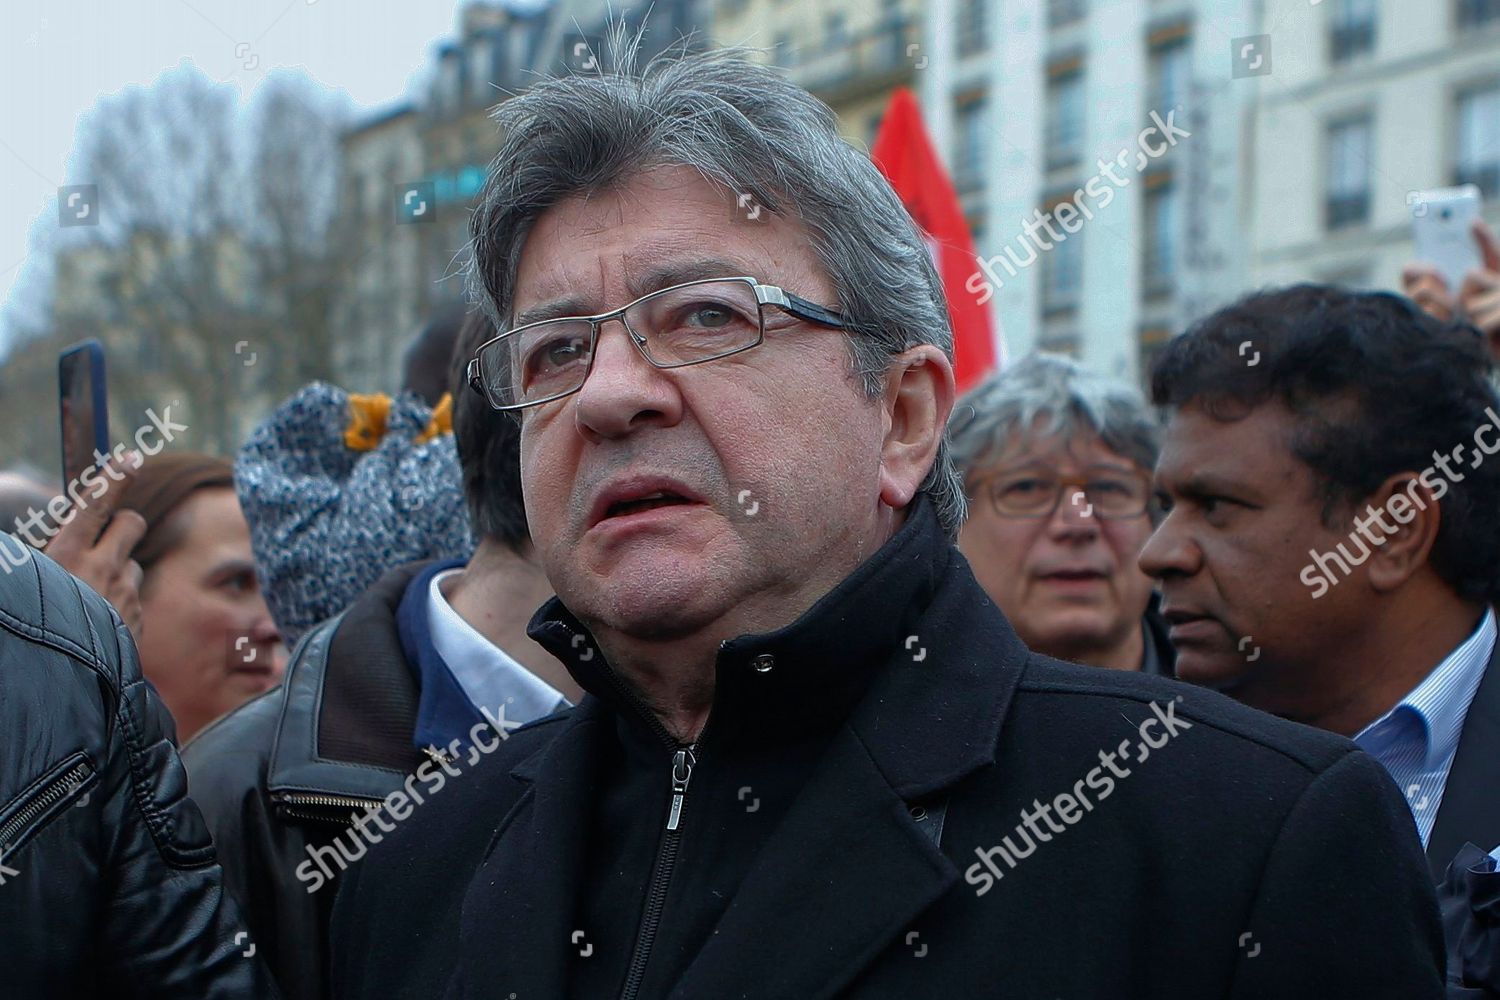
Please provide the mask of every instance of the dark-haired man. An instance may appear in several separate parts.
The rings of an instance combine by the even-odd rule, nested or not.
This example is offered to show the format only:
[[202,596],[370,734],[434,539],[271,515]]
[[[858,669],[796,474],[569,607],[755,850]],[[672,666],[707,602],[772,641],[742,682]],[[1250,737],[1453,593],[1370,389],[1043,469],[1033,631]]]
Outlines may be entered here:
[[[579,698],[580,690],[558,661],[524,633],[531,611],[552,593],[531,549],[521,494],[516,423],[461,387],[455,400],[453,425],[466,498],[480,543],[467,565],[455,560],[411,564],[388,573],[342,614],[311,630],[300,643],[281,686],[207,729],[183,751],[194,790],[219,846],[229,883],[288,998],[326,997],[326,922],[338,877],[401,822],[520,726]],[[460,337],[464,357],[489,335],[488,325],[476,313]]]
[[1500,403],[1490,382],[1491,361],[1474,329],[1431,318],[1402,297],[1300,285],[1250,296],[1201,321],[1163,350],[1152,374],[1153,400],[1172,411],[1157,469],[1158,486],[1170,510],[1142,552],[1141,567],[1160,580],[1180,678],[1218,688],[1257,708],[1352,738],[1380,760],[1406,795],[1434,875],[1439,877],[1466,840],[1489,849],[1500,843],[1500,682],[1493,603],[1500,578]]
[[474,277],[500,334],[473,355],[474,384],[494,406],[517,415],[531,538],[558,597],[539,608],[530,629],[589,693],[578,707],[517,732],[462,784],[391,833],[341,885],[332,926],[332,980],[340,998],[680,998],[1111,997],[1433,998],[1441,994],[1441,939],[1433,893],[1403,802],[1375,761],[1346,742],[1158,677],[1064,664],[1027,650],[955,548],[965,501],[944,433],[954,402],[952,339],[940,283],[922,235],[869,158],[840,139],[828,108],[770,68],[723,51],[658,61],[641,73],[618,44],[599,61],[618,70],[546,79],[497,107],[501,146],[474,218]]

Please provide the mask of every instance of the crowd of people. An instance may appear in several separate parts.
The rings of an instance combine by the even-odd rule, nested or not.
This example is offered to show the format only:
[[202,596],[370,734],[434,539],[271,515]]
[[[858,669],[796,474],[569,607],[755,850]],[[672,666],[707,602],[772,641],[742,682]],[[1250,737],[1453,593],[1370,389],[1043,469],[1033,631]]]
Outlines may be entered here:
[[[542,81],[496,108],[499,145],[472,222],[471,307],[437,316],[416,338],[394,398],[315,383],[282,404],[230,460],[174,450],[118,463],[119,485],[66,521],[42,551],[0,534],[0,945],[9,996],[300,997],[567,997],[1500,998],[1500,458],[1500,246],[1481,222],[1473,233],[1484,263],[1456,290],[1421,263],[1406,269],[1401,295],[1310,284],[1255,292],[1191,324],[1154,359],[1148,394],[1058,356],[1026,356],[958,395],[944,294],[923,236],[867,156],[840,139],[826,107],[778,74],[729,50],[635,65],[623,50],[616,71]],[[5,524],[52,499],[49,485],[15,472],[0,479]],[[736,192],[750,192],[765,214],[736,212]]]

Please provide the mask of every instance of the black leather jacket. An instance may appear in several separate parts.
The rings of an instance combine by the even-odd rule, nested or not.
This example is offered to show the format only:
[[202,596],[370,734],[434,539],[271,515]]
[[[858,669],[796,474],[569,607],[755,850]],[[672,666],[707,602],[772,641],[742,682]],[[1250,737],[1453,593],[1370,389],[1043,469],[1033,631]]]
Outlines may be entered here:
[[144,681],[129,632],[106,602],[47,558],[0,532],[5,570],[0,576],[0,942],[0,993],[9,998],[261,998],[275,995],[233,901],[223,893],[221,874],[205,823],[186,793],[185,775],[173,744],[171,717]]
[[283,684],[209,726],[183,749],[195,799],[201,804],[224,864],[226,884],[238,899],[287,1000],[327,998],[327,929],[340,868],[336,861],[325,863],[334,876],[328,879],[310,863],[310,850],[330,847],[351,825],[351,815],[377,805],[426,760],[410,743],[421,693],[401,648],[394,615],[408,583],[424,564],[417,563],[391,570],[340,615],[306,632],[292,655]]

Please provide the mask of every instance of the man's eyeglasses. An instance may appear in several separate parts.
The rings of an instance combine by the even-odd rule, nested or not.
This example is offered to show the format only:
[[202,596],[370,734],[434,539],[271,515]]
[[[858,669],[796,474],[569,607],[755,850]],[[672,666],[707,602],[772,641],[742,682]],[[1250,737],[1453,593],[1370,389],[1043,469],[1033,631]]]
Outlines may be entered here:
[[504,333],[481,345],[466,369],[470,385],[497,410],[515,410],[555,400],[580,390],[589,373],[601,325],[618,318],[632,343],[650,364],[664,370],[715,360],[745,351],[763,342],[766,306],[775,306],[800,319],[833,328],[846,327],[842,314],[746,276],[691,281],[656,291],[615,310],[591,316],[564,317],[527,324]]
[[1011,518],[1047,518],[1053,516],[1064,495],[1081,510],[1087,505],[1089,514],[1104,519],[1125,519],[1139,516],[1146,512],[1150,498],[1150,480],[1146,475],[1118,470],[1092,472],[1086,478],[1064,477],[1045,470],[1027,469],[994,475],[976,484],[986,492],[997,514]]

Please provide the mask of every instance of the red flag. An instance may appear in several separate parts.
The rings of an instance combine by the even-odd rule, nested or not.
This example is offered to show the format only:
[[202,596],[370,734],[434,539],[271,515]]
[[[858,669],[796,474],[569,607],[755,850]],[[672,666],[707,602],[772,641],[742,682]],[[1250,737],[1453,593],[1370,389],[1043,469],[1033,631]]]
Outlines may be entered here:
[[894,90],[870,154],[924,234],[946,294],[954,337],[956,383],[962,393],[996,365],[994,333],[988,303],[964,287],[977,268],[973,240],[954,188],[928,137],[915,96],[904,87]]

